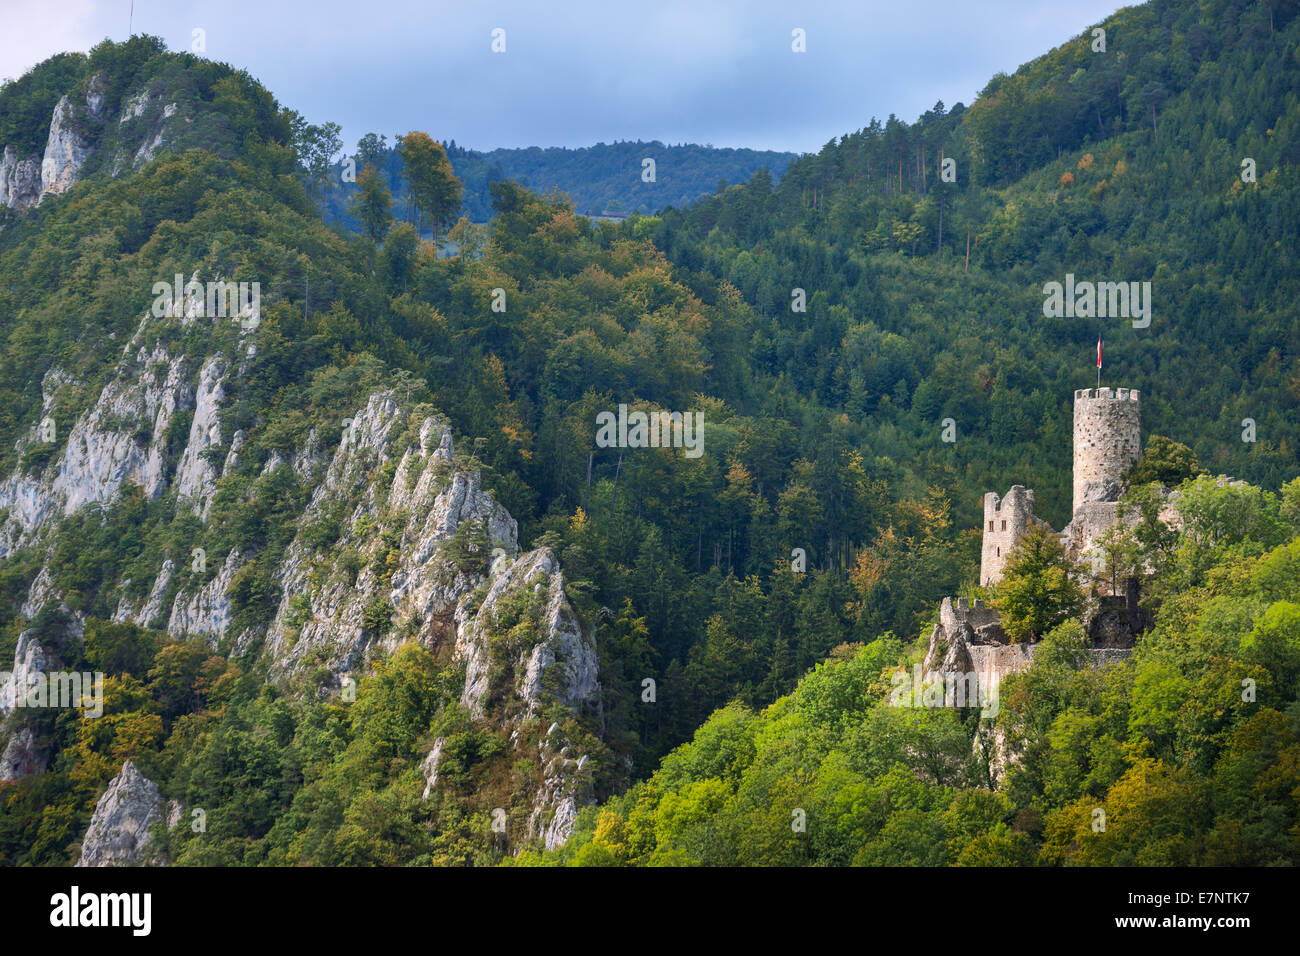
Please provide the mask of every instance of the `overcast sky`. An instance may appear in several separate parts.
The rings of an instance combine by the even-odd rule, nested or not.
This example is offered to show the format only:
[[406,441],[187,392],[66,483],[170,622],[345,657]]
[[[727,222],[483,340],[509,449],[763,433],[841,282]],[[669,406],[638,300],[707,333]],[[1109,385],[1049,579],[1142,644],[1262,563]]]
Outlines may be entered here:
[[[208,57],[246,69],[279,99],[315,122],[338,121],[349,149],[365,131],[393,134],[415,128],[478,150],[504,146],[576,146],[636,139],[806,151],[892,113],[910,122],[938,101],[969,103],[995,72],[1008,72],[1098,23],[1123,4],[1115,0],[952,0],[789,2],[722,0],[550,0],[431,2],[412,0],[210,0],[134,0],[133,30],[161,36],[173,51],[191,50],[195,29],[202,29]],[[0,38],[0,78],[15,78],[56,51],[86,51],[102,38],[125,39],[133,0],[0,0],[9,27]],[[793,29],[806,31],[806,53],[791,50]],[[492,53],[492,30],[505,30],[505,53]]]

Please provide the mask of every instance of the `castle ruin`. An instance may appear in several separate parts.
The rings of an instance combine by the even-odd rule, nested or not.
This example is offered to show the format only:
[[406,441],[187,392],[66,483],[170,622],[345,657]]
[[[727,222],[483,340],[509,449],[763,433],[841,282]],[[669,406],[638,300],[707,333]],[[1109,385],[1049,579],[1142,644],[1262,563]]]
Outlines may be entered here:
[[[1096,572],[1103,568],[1098,546],[1105,534],[1120,521],[1118,501],[1125,489],[1128,474],[1140,458],[1140,395],[1137,389],[1096,388],[1075,391],[1073,423],[1073,503],[1071,520],[1059,534],[1068,556]],[[997,611],[978,600],[944,598],[922,663],[922,680],[972,675],[984,701],[991,700],[994,715],[1000,680],[1032,665],[1036,644],[1014,642],[1005,634]],[[1021,539],[1034,530],[1054,531],[1048,523],[1034,515],[1034,491],[1014,484],[1003,497],[991,492],[983,497],[982,551],[979,584],[985,588],[1001,581],[1010,554]],[[1088,654],[1091,666],[1098,667],[1124,660],[1132,653],[1136,637],[1150,625],[1150,614],[1139,607],[1139,581],[1130,578],[1122,583],[1122,594],[1105,594],[1096,589],[1084,622],[1091,644]],[[973,746],[988,757],[991,778],[995,784],[1017,759],[999,728],[992,726],[982,729]],[[1169,505],[1162,511],[1161,520],[1174,520]],[[983,704],[982,716],[990,716],[990,708]]]
[[[1140,392],[1134,388],[1104,388],[1075,390],[1073,424],[1073,496],[1072,521],[1059,533],[1069,557],[1097,569],[1099,558],[1095,545],[1119,521],[1118,501],[1124,489],[1127,474],[1140,458]],[[991,586],[1001,580],[1009,552],[1031,529],[1050,527],[1033,514],[1034,492],[1016,484],[1003,499],[994,493],[985,494],[980,586]]]
[[993,491],[984,496],[984,526],[979,584],[985,587],[1000,580],[1008,556],[1016,543],[1032,528],[1050,529],[1047,523],[1033,515],[1034,492],[1015,484],[1002,499]]

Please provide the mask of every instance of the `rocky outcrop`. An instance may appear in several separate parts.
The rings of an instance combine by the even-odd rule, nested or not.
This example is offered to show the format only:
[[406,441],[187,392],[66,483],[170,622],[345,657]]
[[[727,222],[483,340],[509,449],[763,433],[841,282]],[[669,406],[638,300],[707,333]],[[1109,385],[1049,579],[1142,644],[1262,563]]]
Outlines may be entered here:
[[39,156],[20,157],[15,147],[7,145],[0,156],[0,205],[13,209],[26,209],[37,204],[41,195],[41,160]]
[[158,786],[141,774],[132,761],[127,760],[118,776],[113,779],[98,802],[82,844],[78,867],[99,867],[142,864],[150,861],[149,846],[152,827],[163,819],[164,806]]
[[[109,120],[114,104],[107,102],[108,78],[102,71],[89,78],[84,104],[64,94],[53,108],[44,152],[39,154],[23,155],[13,145],[5,145],[0,158],[0,205],[20,211],[39,204],[46,196],[64,193],[80,180],[87,161],[103,139],[104,121]],[[181,115],[177,102],[163,103],[163,92],[151,88],[139,91],[127,101],[117,122],[107,127],[115,132],[109,141],[116,145],[109,173],[116,176],[130,168],[137,168],[155,158],[175,136],[174,124],[192,122],[193,116]]]
[[[220,443],[219,412],[231,363],[220,353],[208,356],[201,364],[195,385],[194,364],[159,342],[159,321],[147,313],[91,406],[80,413],[65,436],[53,429],[50,415],[61,390],[78,384],[56,367],[43,377],[43,415],[52,425],[48,433],[40,422],[19,443],[20,453],[46,442],[57,450],[45,465],[30,472],[17,468],[0,482],[0,558],[36,541],[47,525],[90,505],[109,505],[127,485],[140,486],[149,498],[157,499],[174,486],[184,505],[206,520],[218,474],[208,452]],[[172,426],[179,413],[194,411],[183,450],[173,448]],[[238,443],[232,440],[227,465],[235,463]]]
[[47,657],[45,652],[31,630],[20,633],[15,653],[13,668],[0,684],[0,717],[6,716],[15,710],[17,695],[25,693],[27,688],[32,685],[36,676],[47,669]]
[[[303,532],[290,546],[280,572],[283,594],[280,609],[267,634],[266,650],[274,674],[287,675],[309,660],[324,660],[339,673],[356,667],[370,647],[390,651],[411,635],[433,648],[455,643],[455,614],[459,601],[481,583],[487,552],[471,567],[450,556],[449,543],[467,524],[482,531],[485,546],[509,555],[517,550],[517,527],[513,518],[481,487],[481,474],[454,466],[450,433],[444,421],[428,415],[420,423],[417,442],[403,448],[392,447],[406,423],[406,415],[390,393],[377,393],[349,420],[342,439],[299,524],[309,530],[350,503],[337,540],[327,545],[334,556],[343,550],[356,555],[361,565],[353,573],[331,559],[327,575],[317,556],[319,543]],[[294,470],[314,473],[313,455],[305,453],[294,457]],[[373,477],[388,464],[392,480],[378,483]],[[381,620],[376,609],[387,608]]]
[[204,453],[222,443],[218,418],[218,412],[225,396],[223,381],[227,365],[222,355],[208,357],[200,371],[194,411],[187,444],[179,462],[175,483],[178,499],[206,520],[218,475],[215,466]]
[[543,838],[545,849],[549,851],[562,847],[567,841],[575,825],[577,816],[577,805],[573,797],[564,797],[555,806],[549,823]]
[[440,736],[435,741],[430,751],[421,764],[421,772],[425,779],[426,783],[422,798],[427,801],[437,786],[439,765],[446,739]]
[[[164,560],[148,595],[139,607],[125,596],[120,599],[112,618],[116,622],[129,622],[141,627],[154,626],[162,614],[165,595],[174,575],[175,563],[169,558]],[[122,587],[131,584],[128,580],[123,582]]]
[[[462,702],[472,714],[483,715],[490,693],[506,694],[529,714],[536,711],[544,699],[544,681],[548,694],[575,712],[596,698],[599,688],[594,641],[577,620],[563,592],[563,578],[553,553],[545,547],[511,560],[501,559],[494,565],[486,595],[476,610],[468,601],[457,608],[456,654],[467,663]],[[491,676],[495,665],[507,664],[507,672],[513,676],[512,686],[492,688]],[[539,613],[532,618],[505,610],[505,605],[520,598]],[[507,641],[492,641],[508,627]],[[507,662],[499,661],[503,653],[514,656]]]
[[540,842],[549,851],[564,845],[573,832],[579,805],[592,803],[590,783],[583,771],[589,759],[586,755],[575,758],[571,745],[565,740],[557,725],[553,725],[539,744],[538,764],[542,769],[542,779],[536,790],[526,826],[526,838]]
[[1127,650],[1133,648],[1139,636],[1154,625],[1154,618],[1150,611],[1141,607],[1140,600],[1141,585],[1139,577],[1129,577],[1124,583],[1125,594],[1121,595],[1103,595],[1098,598],[1085,617],[1084,624],[1092,646],[1098,649]]
[[[404,409],[391,392],[379,392],[346,421],[338,447],[323,469],[315,435],[301,452],[268,462],[267,470],[292,467],[297,475],[322,473],[280,569],[281,602],[261,650],[273,678],[282,680],[322,664],[341,677],[364,668],[371,651],[389,653],[404,641],[415,640],[464,664],[466,676],[460,700],[477,725],[507,739],[514,755],[508,766],[525,760],[537,770],[523,822],[525,838],[554,848],[568,838],[579,806],[591,800],[590,771],[578,772],[585,760],[558,725],[539,740],[529,721],[557,703],[576,715],[598,714],[600,689],[595,639],[568,602],[557,557],[548,547],[519,554],[516,521],[483,488],[480,473],[457,461],[449,427],[441,418]],[[425,800],[438,792],[445,739],[437,739],[421,764]]]
[[39,687],[44,675],[61,668],[65,662],[79,658],[84,637],[84,626],[81,618],[61,606],[43,608],[39,640],[35,627],[19,633],[12,670],[0,670],[0,780],[13,780],[45,769],[49,756],[43,741],[27,726],[22,703],[34,689]]
[[91,147],[83,138],[77,127],[72,104],[66,94],[59,101],[54,109],[46,148],[41,165],[41,198],[48,194],[61,194],[77,182],[81,168],[89,155]]
[[[984,717],[973,743],[975,751],[987,760],[991,782],[996,785],[1020,757],[1010,743],[1000,721],[999,688],[1005,679],[1032,666],[1038,645],[1029,643],[1012,643],[1003,629],[997,611],[977,600],[972,604],[965,599],[945,598],[941,604],[939,620],[932,628],[926,653],[916,678],[923,683],[936,682],[938,701],[952,682],[954,690],[961,685],[960,700],[979,699]],[[1103,645],[1096,642],[1097,631],[1093,630],[1094,645],[1085,652],[1087,665],[1095,668],[1121,662],[1132,654],[1132,635]],[[941,705],[954,707],[953,701],[945,700]]]
[[[320,425],[310,430],[299,448],[272,453],[258,470],[248,493],[292,470],[294,480],[313,491],[297,522],[297,532],[274,570],[281,592],[272,622],[233,633],[232,583],[254,553],[207,554],[208,572],[178,573],[189,553],[164,559],[153,582],[119,581],[114,620],[165,628],[172,638],[204,637],[214,648],[225,638],[235,653],[259,652],[272,679],[284,683],[326,667],[337,682],[410,640],[466,668],[461,701],[476,725],[509,740],[516,759],[535,765],[521,822],[529,839],[553,847],[567,839],[578,807],[592,799],[585,754],[574,753],[577,723],[538,739],[534,720],[558,705],[580,719],[599,714],[600,689],[595,637],[569,602],[557,556],[548,548],[519,553],[516,522],[484,487],[481,473],[457,459],[449,425],[433,413],[401,405],[391,390],[372,393],[360,409],[339,423],[340,439],[331,451]],[[17,473],[0,486],[0,507],[7,506],[10,546],[35,545],[57,519],[91,505],[108,505],[132,485],[155,499],[174,489],[177,505],[206,519],[221,478],[241,465],[244,435],[233,433],[220,474],[211,452],[224,444],[219,416],[233,360],[216,353],[198,362],[148,342],[153,320],[147,315],[93,404],[77,417],[59,453],[36,476]],[[59,600],[48,567],[30,585],[26,610],[33,614]],[[30,739],[3,742],[22,773],[40,764]],[[183,450],[167,447],[178,412],[194,409]],[[441,747],[435,745],[423,764],[428,797],[437,791]],[[47,374],[47,407],[71,381]]]
[[44,772],[48,762],[48,755],[45,749],[39,746],[33,730],[28,727],[21,727],[8,740],[0,754],[0,782],[14,781],[29,775]]
[[118,175],[129,168],[138,168],[156,157],[170,137],[172,118],[178,114],[178,104],[174,102],[165,103],[162,90],[151,87],[138,92],[128,99],[118,120],[119,131],[131,143],[139,143],[138,148],[125,145],[116,152],[111,167],[112,175]]
[[232,609],[229,588],[241,563],[239,552],[232,550],[226,556],[218,573],[195,593],[176,595],[167,625],[169,635],[179,638],[194,636],[206,637],[213,647],[219,638],[225,634],[232,620]]
[[976,600],[973,605],[965,598],[944,597],[940,607],[940,619],[933,627],[923,665],[925,671],[941,670],[949,673],[973,670],[970,647],[989,645],[997,646],[1010,644],[1010,640],[1003,629],[996,611],[986,606],[982,600]]
[[22,615],[29,619],[34,619],[45,606],[58,600],[53,580],[48,564],[45,564],[33,580],[28,591],[28,595],[21,608]]
[[47,660],[45,652],[31,631],[25,631],[19,637],[12,671],[0,673],[0,782],[17,780],[30,774],[44,771],[48,761],[48,752],[40,746],[33,729],[20,724],[19,698],[32,686],[38,674],[46,670]]
[[105,113],[106,104],[105,99],[108,84],[106,75],[102,70],[92,76],[88,83],[86,98],[86,106],[88,114],[95,119],[102,119]]
[[138,377],[119,376],[108,384],[93,407],[79,417],[71,431],[52,486],[52,493],[62,501],[64,514],[69,514],[92,502],[104,504],[114,498],[124,483],[139,484],[150,498],[157,498],[163,492],[167,428],[178,409],[192,406],[194,400],[185,359],[172,357],[165,349],[155,348],[151,353],[141,349],[136,358]]

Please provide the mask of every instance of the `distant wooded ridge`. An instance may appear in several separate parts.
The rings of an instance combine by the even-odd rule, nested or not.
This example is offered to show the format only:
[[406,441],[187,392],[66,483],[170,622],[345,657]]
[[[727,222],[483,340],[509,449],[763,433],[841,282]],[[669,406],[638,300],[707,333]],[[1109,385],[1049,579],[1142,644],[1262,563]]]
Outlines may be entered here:
[[[775,183],[798,154],[693,144],[667,145],[658,141],[627,141],[576,148],[556,147],[505,148],[482,152],[460,147],[453,140],[444,144],[456,175],[464,185],[464,203],[461,212],[475,222],[486,222],[491,216],[489,184],[498,180],[513,180],[542,195],[556,188],[570,197],[578,214],[624,216],[634,212],[652,213],[669,206],[683,207],[726,186],[746,182],[760,169],[767,168]],[[367,159],[375,162],[393,193],[399,215],[405,206],[407,189],[401,158],[388,140],[378,156],[367,156],[361,151],[348,152],[359,170]],[[335,187],[326,193],[326,220],[350,222],[348,207],[357,186],[340,178],[347,157],[336,166]],[[645,159],[654,159],[654,182],[643,181]]]

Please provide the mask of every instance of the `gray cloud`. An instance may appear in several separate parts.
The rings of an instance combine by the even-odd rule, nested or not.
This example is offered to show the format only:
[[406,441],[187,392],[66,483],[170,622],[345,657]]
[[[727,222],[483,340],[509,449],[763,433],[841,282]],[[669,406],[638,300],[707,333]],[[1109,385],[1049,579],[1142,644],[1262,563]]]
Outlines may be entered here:
[[[457,4],[411,0],[323,0],[292,4],[253,0],[203,2],[135,0],[134,30],[162,36],[172,50],[188,50],[196,26],[206,31],[206,56],[247,69],[287,104],[314,120],[340,122],[349,148],[366,131],[394,134],[414,127],[473,148],[537,145],[578,146],[623,138],[807,151],[892,112],[909,121],[938,101],[970,103],[994,72],[1008,71],[1080,33],[1117,9],[1117,0],[994,0],[980,4],[935,0],[907,4],[839,1],[814,4],[673,0],[632,4],[587,0],[555,6],[530,0]],[[125,38],[130,1],[6,0],[6,17],[25,26],[0,40],[0,76],[15,77],[55,51],[88,48],[103,37]],[[791,53],[791,31],[797,26],[807,33],[807,54]],[[507,53],[491,53],[491,30],[506,29]]]

